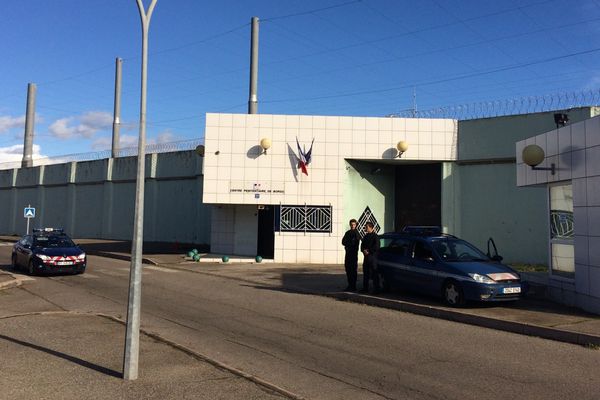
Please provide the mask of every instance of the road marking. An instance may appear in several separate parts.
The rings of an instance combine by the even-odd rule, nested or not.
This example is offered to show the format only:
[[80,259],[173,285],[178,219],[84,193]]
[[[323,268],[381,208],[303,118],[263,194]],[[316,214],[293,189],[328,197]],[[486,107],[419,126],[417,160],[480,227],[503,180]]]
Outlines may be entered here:
[[15,243],[4,242],[0,242],[0,247],[4,246],[6,247],[15,245],[13,244]]
[[79,276],[82,278],[91,279],[95,279],[99,278],[99,276],[88,273],[85,273]]

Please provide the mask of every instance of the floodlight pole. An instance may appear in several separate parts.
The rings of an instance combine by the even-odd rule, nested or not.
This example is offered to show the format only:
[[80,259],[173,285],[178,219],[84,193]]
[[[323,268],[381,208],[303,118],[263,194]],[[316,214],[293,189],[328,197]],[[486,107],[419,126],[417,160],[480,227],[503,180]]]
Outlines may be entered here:
[[128,380],[138,379],[139,341],[142,267],[141,263],[143,239],[144,193],[145,167],[146,106],[147,63],[148,53],[148,33],[150,21],[157,0],[152,0],[146,12],[142,0],[136,0],[140,15],[142,27],[142,53],[141,86],[140,119],[136,187],[135,208],[130,273],[126,331],[123,372],[123,379]]
[[259,17],[251,17],[251,47],[250,54],[251,54],[250,61],[250,84],[249,91],[248,114],[258,114],[258,99],[257,95],[258,77],[258,60],[259,22]]
[[116,58],[115,67],[115,82],[114,105],[113,121],[112,136],[111,157],[114,158],[118,157],[119,152],[120,148],[120,137],[119,139],[120,127],[121,94],[122,74],[122,64],[123,60],[120,58]]

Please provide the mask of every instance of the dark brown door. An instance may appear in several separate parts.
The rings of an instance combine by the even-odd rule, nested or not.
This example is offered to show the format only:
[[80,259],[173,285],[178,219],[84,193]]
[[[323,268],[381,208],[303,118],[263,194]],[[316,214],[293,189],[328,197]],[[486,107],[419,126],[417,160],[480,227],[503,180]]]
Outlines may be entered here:
[[441,184],[442,168],[440,163],[424,164],[403,165],[396,167],[395,190],[395,198],[396,202],[395,211],[395,231],[401,231],[403,227],[408,225],[429,226],[441,226]]
[[258,210],[258,226],[257,249],[257,255],[258,255],[265,259],[274,259],[274,206],[264,206],[264,208]]

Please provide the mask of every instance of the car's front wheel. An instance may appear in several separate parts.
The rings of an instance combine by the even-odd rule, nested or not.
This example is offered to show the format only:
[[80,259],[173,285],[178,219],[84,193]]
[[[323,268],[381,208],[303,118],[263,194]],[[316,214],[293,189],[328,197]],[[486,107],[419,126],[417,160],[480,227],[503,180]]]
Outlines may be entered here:
[[444,300],[447,304],[453,307],[459,307],[465,304],[464,292],[463,292],[462,288],[458,282],[452,280],[445,282],[442,292]]

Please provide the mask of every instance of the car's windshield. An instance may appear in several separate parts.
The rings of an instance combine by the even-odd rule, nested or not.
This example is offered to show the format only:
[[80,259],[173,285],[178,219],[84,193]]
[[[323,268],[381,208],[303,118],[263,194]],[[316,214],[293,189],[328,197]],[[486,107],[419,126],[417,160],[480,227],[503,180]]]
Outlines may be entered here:
[[76,246],[69,237],[65,236],[52,235],[50,236],[36,236],[34,239],[34,247],[52,248],[73,247]]
[[437,254],[442,260],[451,262],[462,261],[487,261],[488,257],[474,246],[463,240],[454,238],[437,238],[431,240],[432,245]]

